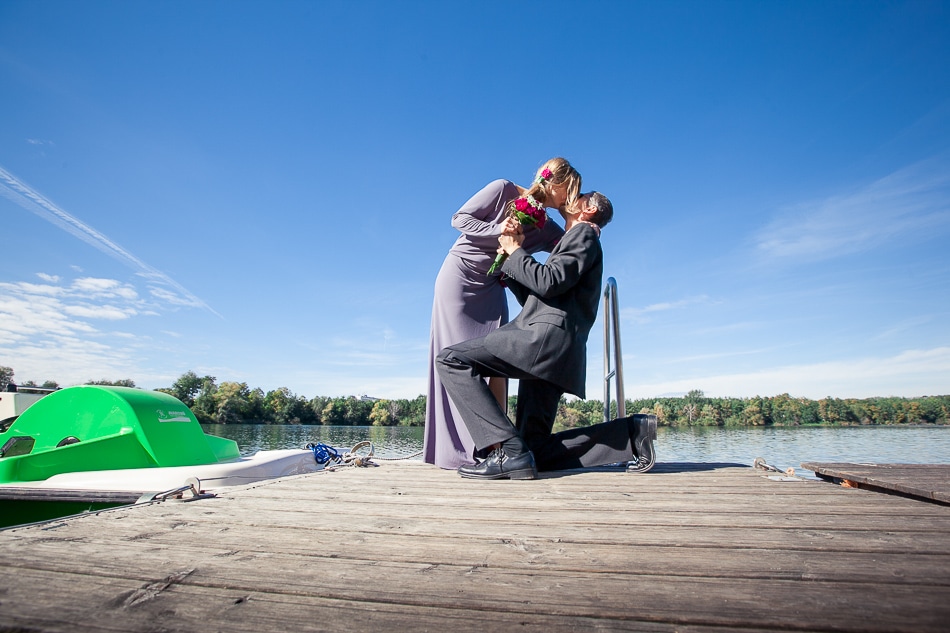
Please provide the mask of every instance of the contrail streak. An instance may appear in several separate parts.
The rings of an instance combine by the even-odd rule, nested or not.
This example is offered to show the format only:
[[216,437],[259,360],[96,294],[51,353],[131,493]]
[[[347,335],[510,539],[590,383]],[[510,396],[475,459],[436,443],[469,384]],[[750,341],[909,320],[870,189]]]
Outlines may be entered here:
[[152,287],[152,292],[157,297],[177,304],[202,308],[220,317],[220,315],[203,301],[164,273],[145,263],[95,229],[65,211],[0,166],[0,194],[27,210],[50,222],[101,251],[124,263],[153,284],[163,285],[174,289],[175,293]]

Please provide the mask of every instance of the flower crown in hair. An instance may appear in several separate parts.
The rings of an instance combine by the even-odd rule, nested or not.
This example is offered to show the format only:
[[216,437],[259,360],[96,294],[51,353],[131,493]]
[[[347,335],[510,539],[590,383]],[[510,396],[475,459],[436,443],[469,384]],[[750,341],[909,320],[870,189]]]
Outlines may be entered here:
[[537,178],[535,183],[542,184],[549,180],[553,177],[553,173],[546,167]]

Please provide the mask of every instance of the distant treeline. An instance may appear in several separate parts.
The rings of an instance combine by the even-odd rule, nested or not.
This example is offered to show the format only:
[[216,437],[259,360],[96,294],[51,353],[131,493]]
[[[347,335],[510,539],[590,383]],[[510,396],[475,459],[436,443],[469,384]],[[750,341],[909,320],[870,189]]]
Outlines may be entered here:
[[[785,426],[818,425],[927,424],[950,424],[950,396],[931,396],[916,398],[881,397],[862,399],[841,399],[829,397],[816,401],[784,394],[771,397],[735,398],[706,397],[702,391],[694,390],[684,396],[625,400],[626,413],[653,413],[661,426]],[[202,423],[235,424],[422,426],[425,418],[426,397],[421,395],[413,399],[381,399],[365,397],[316,397],[309,399],[284,388],[266,392],[243,383],[225,381],[219,384],[214,376],[200,376],[189,370],[168,387],[156,390],[172,395],[186,404]],[[561,400],[555,424],[556,429],[586,426],[603,421],[603,402],[598,400]],[[90,381],[86,384],[135,386],[131,379]],[[0,366],[0,390],[14,377],[12,369]],[[508,403],[509,415],[514,416],[516,397],[511,396]],[[612,403],[610,417],[616,417],[616,403]],[[56,388],[56,382],[46,381],[42,386]],[[40,386],[28,381],[20,386]]]
[[[950,397],[844,399],[826,398],[817,401],[783,395],[771,397],[737,398],[712,398],[695,389],[683,397],[651,398],[625,401],[626,413],[653,413],[661,426],[760,426],[902,424],[950,424]],[[349,397],[317,397],[310,399],[296,395],[285,387],[264,393],[261,389],[250,389],[245,383],[223,382],[219,385],[212,376],[199,377],[193,372],[186,372],[169,389],[159,389],[174,396],[189,406],[200,421],[210,423],[312,424],[335,425],[419,426],[424,425],[426,398],[423,394],[413,399],[381,399]],[[598,400],[562,400],[556,419],[556,429],[586,426],[603,421],[603,402]],[[513,417],[517,399],[513,395],[508,402],[509,414]],[[612,403],[610,415],[616,417],[616,403]]]
[[[651,413],[657,416],[659,425],[675,427],[698,426],[781,426],[826,425],[921,424],[950,424],[950,396],[931,396],[915,398],[882,397],[862,399],[843,399],[828,397],[817,401],[804,398],[794,398],[787,394],[770,397],[734,398],[706,397],[702,391],[695,390],[682,397],[649,398],[625,401],[626,413]],[[565,427],[581,426],[603,421],[603,402],[594,400],[567,402],[559,411],[558,422]],[[611,417],[616,416],[616,404],[612,403]]]

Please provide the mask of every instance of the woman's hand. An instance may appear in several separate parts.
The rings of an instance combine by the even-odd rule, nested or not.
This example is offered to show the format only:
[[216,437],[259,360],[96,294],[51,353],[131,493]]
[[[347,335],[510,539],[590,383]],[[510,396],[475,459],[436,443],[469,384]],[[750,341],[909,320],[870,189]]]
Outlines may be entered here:
[[519,235],[523,234],[523,228],[520,222],[515,217],[507,217],[501,226],[502,230],[502,235]]
[[503,252],[510,255],[521,247],[524,240],[524,234],[518,233],[513,235],[506,233],[499,237],[499,252]]

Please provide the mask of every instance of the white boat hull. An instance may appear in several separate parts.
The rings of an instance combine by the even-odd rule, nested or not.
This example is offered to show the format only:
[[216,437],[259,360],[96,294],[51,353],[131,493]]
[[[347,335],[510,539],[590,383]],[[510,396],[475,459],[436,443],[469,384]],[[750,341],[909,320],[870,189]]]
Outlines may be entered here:
[[0,491],[5,487],[13,487],[23,491],[30,489],[44,490],[109,491],[130,491],[146,493],[157,493],[180,487],[193,478],[199,479],[201,491],[213,492],[221,488],[245,485],[264,480],[315,472],[323,469],[323,465],[317,464],[312,451],[303,449],[260,451],[252,455],[231,461],[204,465],[76,472],[58,474],[42,481],[0,485]]

